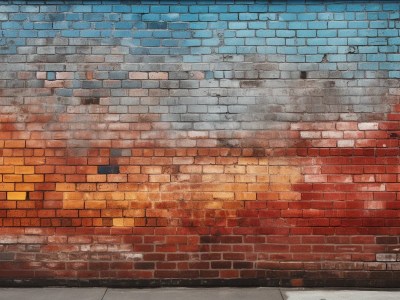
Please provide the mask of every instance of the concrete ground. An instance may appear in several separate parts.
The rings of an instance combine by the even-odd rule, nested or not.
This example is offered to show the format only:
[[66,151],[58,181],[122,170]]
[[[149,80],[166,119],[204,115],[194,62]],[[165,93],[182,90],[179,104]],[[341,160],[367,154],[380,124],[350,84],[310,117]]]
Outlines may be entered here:
[[0,288],[0,300],[76,300],[184,300],[248,300],[252,299],[257,300],[345,300],[349,299],[354,300],[400,300],[400,290],[340,290],[318,289],[298,289],[276,288],[170,288],[148,289],[123,289],[101,288]]

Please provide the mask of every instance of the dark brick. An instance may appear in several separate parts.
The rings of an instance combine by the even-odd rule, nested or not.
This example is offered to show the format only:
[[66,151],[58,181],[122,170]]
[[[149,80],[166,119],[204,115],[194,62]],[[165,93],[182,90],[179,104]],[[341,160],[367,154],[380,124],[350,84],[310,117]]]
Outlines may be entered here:
[[115,165],[112,165],[108,166],[98,166],[98,173],[101,174],[118,174],[120,173],[119,166]]

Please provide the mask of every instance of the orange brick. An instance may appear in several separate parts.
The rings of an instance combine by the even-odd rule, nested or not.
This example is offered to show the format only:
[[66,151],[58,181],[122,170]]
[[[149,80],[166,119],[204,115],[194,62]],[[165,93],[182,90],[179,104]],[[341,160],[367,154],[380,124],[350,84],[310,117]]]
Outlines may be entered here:
[[85,201],[85,209],[105,209],[106,207],[106,201],[96,200],[88,200],[90,201]]
[[107,180],[107,176],[104,174],[97,174],[95,175],[87,175],[87,182],[106,182]]
[[71,192],[75,191],[76,187],[74,183],[56,183],[56,191],[71,191]]
[[82,200],[64,200],[63,203],[63,209],[83,209],[84,207],[84,201]]
[[149,175],[149,182],[170,182],[170,175]]
[[107,177],[107,182],[127,182],[127,174],[108,174]]
[[7,200],[13,200],[15,201],[26,200],[27,193],[25,192],[7,192]]
[[0,166],[0,173],[4,174],[9,173],[14,173],[14,171],[15,167],[13,166]]
[[15,166],[15,174],[34,174],[34,166]]
[[139,80],[148,79],[148,73],[146,72],[129,72],[129,79]]
[[4,165],[13,165],[15,166],[20,165],[24,165],[24,158],[20,157],[5,157],[4,160]]
[[32,183],[16,183],[15,187],[15,191],[32,191],[36,190],[34,188],[34,184]]
[[211,174],[219,173],[223,173],[224,171],[224,166],[216,165],[210,165],[206,166],[203,166],[203,173],[213,173]]
[[257,174],[261,175],[262,174],[268,174],[268,167],[266,166],[247,166],[247,173],[254,174],[254,173]]
[[141,173],[148,174],[161,174],[162,172],[162,167],[160,166],[145,166],[141,167]]
[[236,192],[235,195],[235,199],[238,200],[242,200],[247,201],[256,200],[257,198],[257,193],[253,192]]
[[5,148],[25,148],[25,140],[6,140],[5,143]]
[[158,80],[168,80],[168,73],[166,72],[150,72],[149,75],[149,79]]
[[24,178],[24,182],[34,182],[32,183],[44,182],[44,175],[25,175],[23,176]]
[[4,176],[3,174],[3,182],[22,182],[22,175],[9,174],[5,174]]
[[0,191],[4,192],[9,191],[14,191],[14,183],[0,183]]

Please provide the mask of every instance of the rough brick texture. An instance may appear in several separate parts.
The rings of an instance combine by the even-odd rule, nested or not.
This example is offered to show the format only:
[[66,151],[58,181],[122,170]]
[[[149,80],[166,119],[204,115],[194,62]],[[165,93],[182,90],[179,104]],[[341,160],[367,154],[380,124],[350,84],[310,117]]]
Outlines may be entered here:
[[400,278],[400,169],[399,165],[400,113],[400,40],[399,1],[391,1],[199,1],[26,1],[0,0],[0,280],[0,284],[22,279],[46,283],[51,279],[61,282],[71,280],[126,280],[143,284],[184,284],[205,284],[218,283],[309,286],[398,286]]

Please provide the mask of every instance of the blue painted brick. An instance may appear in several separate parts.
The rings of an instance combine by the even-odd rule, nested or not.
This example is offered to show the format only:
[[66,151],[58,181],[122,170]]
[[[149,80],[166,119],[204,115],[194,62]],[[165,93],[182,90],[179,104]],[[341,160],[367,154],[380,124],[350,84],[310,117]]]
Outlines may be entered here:
[[318,53],[323,54],[336,54],[338,51],[337,47],[335,46],[318,46]]
[[112,12],[121,13],[128,13],[132,11],[131,6],[125,5],[113,5],[112,10],[114,11]]
[[327,29],[328,27],[328,22],[322,21],[314,21],[316,22],[311,22],[307,25],[309,25],[309,29]]
[[287,6],[287,12],[296,13],[304,13],[306,10],[306,6],[304,5],[293,5],[291,2],[290,5]]
[[212,13],[227,13],[228,11],[228,6],[226,5],[211,5],[209,8],[209,12]]
[[342,12],[346,11],[346,4],[336,3],[332,4],[328,4],[327,6],[327,10],[331,12]]
[[239,13],[239,20],[245,21],[256,20],[258,19],[258,14],[256,13]]
[[188,63],[200,63],[202,60],[201,56],[197,55],[198,56],[186,55],[183,58],[183,62]]
[[113,32],[114,36],[114,37],[123,38],[133,37],[132,36],[132,31],[128,30],[116,30]]
[[168,13],[170,14],[165,14],[161,15],[161,20],[170,22],[173,21],[178,21],[180,19],[180,15],[177,13]]
[[189,11],[189,7],[185,5],[174,5],[170,6],[170,12],[173,13],[188,13]]
[[248,6],[246,5],[229,5],[229,8],[228,8],[230,12],[240,12],[238,13],[247,12],[248,10]]
[[222,54],[233,54],[237,53],[237,50],[235,46],[223,46],[218,48],[218,52]]
[[170,11],[170,6],[166,5],[151,5],[150,8],[151,13],[163,13],[161,14],[169,13]]
[[379,65],[379,69],[382,70],[396,70],[398,69],[394,63],[392,62],[380,62]]
[[306,47],[299,47],[298,52],[300,54],[304,54],[309,55],[318,54],[318,52],[319,48],[316,46],[310,46]]
[[396,37],[398,38],[389,38],[388,41],[388,45],[400,45],[400,37]]
[[378,3],[367,3],[365,6],[365,10],[368,11],[380,11],[382,9],[382,5]]
[[194,48],[190,48],[190,53],[194,55],[207,55],[211,54],[211,48],[209,47],[192,47]]
[[299,21],[313,21],[317,19],[317,14],[315,13],[302,13],[297,16]]
[[165,39],[167,40],[162,40],[161,45],[161,46],[166,47],[178,47],[179,45],[179,40]]
[[103,30],[106,29],[112,29],[113,27],[113,23],[109,22],[97,22],[95,25],[95,29]]
[[387,45],[388,42],[387,38],[368,38],[368,44],[371,45]]
[[34,30],[21,30],[19,34],[20,37],[25,38],[34,38],[38,36],[38,31]]
[[239,30],[236,32],[236,36],[239,37],[255,37],[255,30]]
[[72,24],[72,28],[75,29],[79,30],[80,29],[89,29],[91,26],[92,25],[88,22],[73,22]]
[[239,17],[238,13],[223,13],[219,15],[219,19],[225,21],[235,21],[239,20]]
[[387,57],[389,61],[400,61],[400,54],[396,53],[397,54],[392,53],[390,54],[388,54]]
[[151,14],[145,14],[142,16],[142,20],[145,21],[153,21],[155,22],[160,20],[161,19],[161,15],[159,14],[155,14],[149,13]]
[[287,23],[285,22],[274,21],[270,21],[269,24],[269,29],[283,29],[283,30],[287,28]]
[[53,29],[56,30],[69,29],[71,26],[70,22],[66,22],[66,21],[64,22],[57,22],[53,23]]
[[193,37],[198,38],[211,38],[213,36],[213,32],[208,30],[198,30],[193,33]]
[[79,31],[75,30],[62,30],[61,32],[61,36],[71,38],[79,37]]
[[335,19],[335,18],[333,13],[329,13],[325,12],[323,13],[319,13],[317,17],[318,20],[325,21],[331,21]]
[[227,29],[228,27],[228,22],[224,21],[220,21],[216,22],[210,22],[209,25],[209,29],[214,30],[218,30]]
[[342,29],[338,30],[338,36],[341,37],[356,37],[357,35],[357,30],[353,29]]
[[180,19],[182,20],[180,21],[187,22],[195,22],[199,20],[199,15],[197,14],[190,13],[192,14],[181,14]]
[[181,44],[182,44],[183,47],[193,47],[200,46],[201,44],[201,40],[199,39],[185,39],[187,40],[182,40]]
[[218,38],[214,38],[212,39],[206,39],[202,40],[202,45],[204,46],[208,46],[212,47],[217,46],[219,45],[220,41]]
[[293,14],[285,13],[284,13],[279,15],[279,20],[282,21],[296,21],[297,19],[297,14],[291,13]]
[[55,81],[56,79],[56,72],[50,71],[51,72],[47,72],[46,77],[47,80],[50,81]]
[[286,10],[286,5],[281,5],[283,4],[278,5],[276,4],[273,4],[269,5],[269,12],[285,12]]
[[297,30],[296,35],[297,33],[297,37],[304,38],[309,37],[311,38],[316,37],[317,33],[317,31],[315,30]]
[[308,25],[308,23],[306,22],[289,22],[289,24],[288,28],[291,29],[307,29]]
[[277,52],[278,54],[291,55],[296,55],[298,53],[297,48],[298,47],[279,47],[277,48]]
[[386,20],[384,21],[371,21],[370,23],[370,27],[373,28],[388,28],[388,21]]
[[141,42],[142,46],[145,47],[159,47],[160,45],[161,40],[159,39],[143,39]]
[[306,58],[305,55],[288,55],[286,58],[286,62],[293,63],[301,63],[305,62]]
[[[1,24],[0,25],[2,25],[2,29],[13,30],[19,30],[23,28],[22,23],[18,22],[5,22]],[[46,27],[48,23],[37,23],[40,24],[47,24],[45,25]],[[35,27],[35,29],[41,29],[40,26],[39,27]],[[50,25],[50,29],[52,28],[51,25],[52,24],[48,24]],[[43,28],[46,29],[48,28]]]
[[253,46],[238,46],[237,49],[237,53],[240,54],[251,54],[256,53],[257,48]]
[[378,46],[361,46],[357,48],[359,53],[363,54],[368,53],[377,53],[378,51]]
[[263,22],[255,21],[254,22],[250,22],[248,23],[249,29],[267,29],[267,22]]
[[21,14],[17,13],[19,14],[10,14],[9,19],[9,20],[14,21],[23,21],[27,19],[28,18],[28,14]]
[[362,37],[366,36],[364,37],[374,37],[378,36],[378,31],[375,29],[359,29],[358,32],[358,36]]
[[355,12],[363,11],[365,10],[365,6],[364,4],[350,3],[351,4],[347,4],[346,10],[349,11],[357,11]]
[[356,14],[353,12],[346,12],[344,13],[345,17],[344,16],[345,20],[351,21],[355,21],[356,19]]
[[348,26],[348,22],[346,21],[331,21],[329,22],[328,23],[328,28],[333,28],[338,29],[347,28]]
[[399,36],[399,30],[397,29],[379,29],[378,32],[378,36],[383,37],[381,36],[390,37],[395,37]]
[[103,21],[104,17],[104,14],[96,13],[92,13],[88,14],[84,14],[83,20],[84,19],[85,21],[96,22]]
[[189,24],[189,28],[191,29],[198,30],[203,30],[208,28],[208,23],[206,22],[193,22]]
[[306,39],[304,38],[290,38],[286,39],[286,45],[289,46],[295,46],[297,47],[302,46],[306,46]]
[[30,22],[24,22],[23,25],[23,29],[26,30],[33,30],[34,28],[34,23]]
[[369,22],[365,21],[355,21],[353,22],[349,22],[349,28],[365,29],[369,27]]
[[283,38],[267,38],[266,42],[266,46],[267,45],[282,46],[285,45],[285,39]]
[[260,46],[265,45],[265,38],[245,38],[245,45],[254,46]]
[[94,5],[93,8],[93,12],[98,13],[102,12],[105,13],[111,13],[112,11],[112,6],[110,5]]
[[147,24],[147,28],[150,29],[167,29],[168,24],[166,23],[168,22],[148,22]]
[[257,53],[262,54],[276,54],[277,52],[277,47],[271,46],[258,46],[257,49]]
[[327,45],[327,39],[325,38],[310,38],[312,39],[307,39],[307,44],[313,46],[320,46]]
[[259,16],[259,20],[262,21],[272,21],[277,20],[277,15],[274,13],[260,13]]
[[306,55],[306,62],[309,63],[320,63],[323,59],[323,55]]
[[287,38],[291,37],[295,37],[296,33],[294,30],[277,30],[276,32],[276,36],[279,37],[283,37]]
[[228,25],[229,29],[236,29],[238,30],[243,29],[247,29],[248,25],[248,23],[246,22],[230,22]]
[[243,39],[245,38],[225,38],[224,40],[224,44],[228,46],[237,46],[244,45],[245,40]]
[[358,69],[361,70],[379,70],[379,63],[377,62],[361,62],[359,63],[358,64]]
[[257,30],[256,33],[256,37],[275,37],[276,35],[276,31],[274,30]]
[[253,5],[249,5],[249,12],[257,12],[259,13],[268,12],[268,5],[260,5],[257,4]]
[[92,5],[74,5],[69,9],[73,11],[71,12],[82,12],[80,13],[92,12]]
[[181,39],[186,39],[191,38],[191,32],[183,31],[175,31],[172,33],[172,37],[174,38]]
[[95,38],[100,37],[100,35],[101,31],[93,30],[81,30],[80,33],[80,37],[89,38]]
[[[389,46],[379,46],[379,52],[383,53],[387,53],[394,52],[394,53],[398,52],[398,46],[394,46],[393,45]],[[376,52],[378,52],[378,50],[373,51]]]
[[367,54],[367,61],[386,61],[386,54],[378,54],[374,53],[376,54]]
[[361,46],[368,45],[368,40],[367,38],[359,37],[355,37],[357,38],[352,38],[348,40],[348,45],[352,45]]
[[194,5],[189,7],[189,12],[192,13],[208,13],[208,6],[204,5],[203,6],[201,5]]
[[390,71],[389,74],[389,78],[400,78],[400,71]]
[[170,38],[172,37],[172,33],[169,31],[161,30],[159,31],[154,31],[152,32],[152,36],[155,38]]
[[322,12],[326,10],[324,5],[318,4],[312,4],[314,5],[309,5],[307,6],[307,10],[308,12],[312,12],[317,13]]
[[204,13],[206,14],[199,14],[199,20],[205,22],[214,22],[218,20],[218,14],[210,14]]
[[[150,7],[147,5],[134,5],[133,7],[132,5],[131,12],[135,13],[139,13],[146,14],[150,12]],[[179,7],[178,5],[177,7]]]
[[337,31],[332,29],[327,29],[329,30],[318,30],[317,32],[317,36],[320,37],[325,37],[332,38],[337,37]]
[[78,13],[74,13],[72,14],[67,14],[66,16],[66,20],[69,21],[78,21],[83,19],[83,15]]

